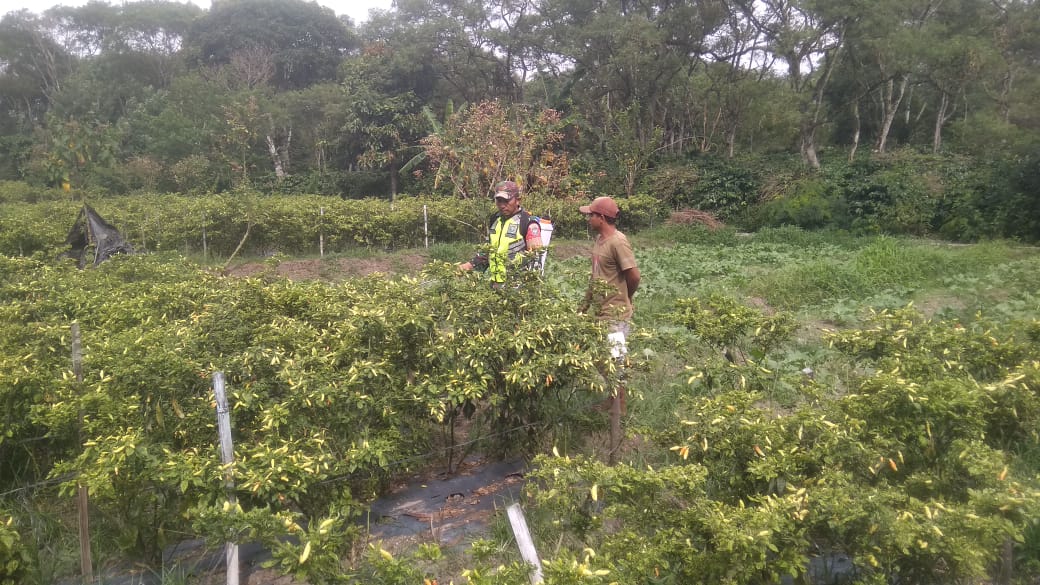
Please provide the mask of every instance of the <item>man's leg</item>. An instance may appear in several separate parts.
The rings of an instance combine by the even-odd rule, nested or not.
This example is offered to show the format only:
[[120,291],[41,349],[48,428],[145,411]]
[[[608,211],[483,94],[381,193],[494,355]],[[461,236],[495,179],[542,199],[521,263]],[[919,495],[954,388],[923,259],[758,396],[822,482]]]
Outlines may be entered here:
[[617,382],[612,397],[618,401],[621,415],[627,414],[626,394],[625,387],[627,376],[627,338],[630,328],[627,322],[620,321],[611,323],[608,330],[608,341],[611,351],[611,355],[615,362],[617,370]]

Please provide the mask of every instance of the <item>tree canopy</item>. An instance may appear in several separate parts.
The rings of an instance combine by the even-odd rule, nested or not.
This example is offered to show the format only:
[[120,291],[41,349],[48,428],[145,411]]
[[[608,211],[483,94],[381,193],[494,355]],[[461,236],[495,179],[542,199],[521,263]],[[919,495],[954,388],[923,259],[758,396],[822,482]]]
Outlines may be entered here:
[[[901,148],[1001,159],[1028,155],[1040,136],[1040,120],[1034,106],[1040,93],[1040,6],[1031,0],[911,2],[626,0],[615,4],[580,0],[400,0],[361,25],[305,0],[221,0],[207,10],[168,0],[119,4],[95,1],[78,8],[55,6],[39,16],[25,11],[7,13],[0,24],[0,178],[54,186],[74,176],[73,185],[120,193],[144,184],[172,191],[190,183],[221,191],[246,178],[256,188],[343,194],[390,194],[405,190],[437,190],[417,173],[401,175],[398,169],[419,152],[421,139],[437,130],[428,112],[443,112],[448,104],[500,103],[557,112],[568,129],[562,145],[577,172],[600,191],[633,194],[649,170],[691,158],[791,155],[809,170]],[[68,161],[78,168],[55,171],[61,128],[93,128],[109,163]]]

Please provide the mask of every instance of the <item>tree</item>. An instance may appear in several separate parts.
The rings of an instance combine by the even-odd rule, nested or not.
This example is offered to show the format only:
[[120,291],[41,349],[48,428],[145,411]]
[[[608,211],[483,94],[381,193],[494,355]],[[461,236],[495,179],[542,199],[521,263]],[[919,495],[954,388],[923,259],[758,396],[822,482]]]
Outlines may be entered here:
[[1040,56],[1040,4],[1029,0],[1000,0],[992,2],[995,12],[995,26],[993,32],[994,43],[1002,58],[1003,62],[997,70],[997,75],[990,78],[987,91],[998,104],[999,114],[1005,123],[1010,123],[1017,105],[1029,103],[1031,100],[1016,99],[1015,93],[1021,83],[1035,81],[1038,72],[1034,66]]
[[63,46],[66,52],[75,58],[76,66],[67,83],[76,87],[67,87],[51,98],[64,115],[81,116],[88,112],[110,121],[124,115],[131,100],[140,100],[147,93],[167,86],[174,74],[180,37],[194,18],[202,12],[197,7],[164,1],[154,1],[115,7],[95,1],[81,7],[58,6],[47,11],[42,22],[50,36]]
[[154,68],[154,76],[162,87],[168,86],[182,64],[181,53],[185,36],[195,22],[203,16],[204,12],[193,4],[178,2],[171,0],[140,0],[122,5],[118,34],[114,40],[112,48],[122,53],[133,53],[138,55],[147,56],[147,66]]
[[81,120],[73,118],[62,118],[53,114],[48,117],[47,127],[39,132],[40,136],[37,142],[37,164],[42,170],[49,184],[53,186],[60,186],[68,192],[73,186],[80,188],[86,184],[89,174],[100,168],[109,168],[114,164],[121,138],[121,128],[95,120]]
[[334,172],[343,166],[343,161],[356,158],[357,152],[346,153],[341,147],[342,130],[346,125],[351,96],[337,83],[314,84],[303,90],[277,93],[273,98],[275,110],[284,113],[286,119],[280,123],[291,130],[293,138],[284,150],[285,155],[297,172],[309,171],[319,185],[326,185],[325,189],[331,189],[333,184],[326,178],[335,176]]
[[211,155],[220,139],[224,123],[223,108],[229,100],[229,93],[217,83],[195,74],[188,74],[176,78],[168,88],[152,95],[128,114],[130,148],[132,152],[155,156],[165,165],[169,165],[194,154]]
[[361,54],[345,62],[342,72],[346,106],[344,129],[352,138],[360,152],[356,160],[362,167],[384,170],[389,175],[391,200],[396,196],[398,189],[398,171],[406,159],[406,150],[416,147],[419,140],[429,129],[422,111],[422,93],[428,90],[422,76],[423,66],[408,59],[402,60],[393,55],[394,49],[378,42],[366,46]]
[[499,98],[511,101],[520,99],[522,87],[514,67],[524,68],[515,57],[516,50],[502,50],[499,43],[501,36],[492,29],[497,26],[488,8],[479,1],[411,0],[397,3],[398,11],[373,20],[366,25],[363,31],[366,47],[375,47],[398,68],[408,60],[407,68],[424,76],[424,86],[417,94],[431,97],[433,106],[438,106],[450,99],[460,102],[471,102]]
[[50,37],[44,20],[24,10],[6,14],[0,22],[0,62],[4,63],[0,71],[0,83],[13,91],[0,93],[0,100],[12,100],[10,104],[25,108],[31,120],[42,121],[42,114],[48,101],[59,90],[64,79],[72,70],[74,62],[73,56]]
[[99,55],[113,39],[116,33],[119,9],[106,3],[95,0],[81,7],[58,5],[47,10],[44,15],[51,35],[71,54],[81,58],[89,58]]
[[935,15],[938,4],[925,0],[920,2],[887,2],[864,14],[854,25],[850,33],[845,63],[850,69],[849,77],[855,80],[855,95],[847,96],[848,100],[857,104],[865,96],[869,96],[875,119],[874,151],[886,152],[891,131],[904,99],[908,98],[911,84],[920,82],[915,78],[920,66],[923,45],[933,40],[923,38],[922,30]]
[[354,32],[329,9],[303,0],[226,0],[215,3],[207,14],[196,22],[184,41],[193,50],[195,63],[203,66],[224,65],[230,63],[236,53],[258,47],[270,51],[274,59],[275,71],[272,82],[278,89],[297,89],[335,78],[337,68],[344,55],[356,47],[357,41]]
[[634,105],[628,109],[619,111],[608,111],[606,116],[608,125],[605,129],[609,136],[600,137],[605,147],[607,157],[611,163],[610,169],[617,175],[624,187],[626,196],[630,197],[635,194],[635,186],[657,150],[656,145],[660,143],[662,131],[660,127],[654,128],[652,135],[648,137],[640,135],[642,129],[638,127]]
[[504,180],[517,181],[526,193],[534,192],[558,197],[569,174],[568,156],[562,150],[564,119],[554,110],[535,111],[519,104],[507,107],[496,101],[487,101],[455,114],[445,122],[441,133],[424,138],[422,143],[435,176],[435,184],[450,182],[454,196],[470,199],[488,196],[497,182]]
[[[705,108],[700,112],[701,139],[697,142],[700,152],[708,152],[713,144],[715,131],[722,131],[726,155],[729,159],[734,156],[738,133],[744,124],[756,94],[755,86],[765,86],[764,79],[771,76],[766,68],[757,69],[757,52],[761,51],[755,44],[756,36],[738,11],[730,11],[721,22],[712,37],[706,52],[707,63],[702,75],[690,78],[686,85],[678,85],[676,89],[680,95],[699,89],[704,95]],[[714,99],[716,103],[712,113],[706,105]]]
[[3,162],[0,177],[11,180],[23,178],[23,171],[30,163],[34,133],[45,124],[46,116],[53,97],[60,89],[75,65],[74,58],[49,36],[43,19],[24,10],[6,14],[0,21],[0,158]]
[[[799,149],[804,162],[813,170],[821,166],[817,154],[817,132],[824,121],[825,93],[840,52],[844,47],[847,28],[857,16],[854,11],[858,7],[844,3],[814,2],[806,0],[735,0],[734,4],[757,33],[769,55],[781,61],[786,68],[785,77],[790,88],[799,97]],[[773,62],[768,59],[764,65],[771,67]]]
[[[663,136],[669,136],[671,143],[685,143],[696,122],[686,115],[689,111],[687,100],[669,99],[676,87],[687,87],[687,81],[704,63],[703,57],[709,53],[710,38],[725,19],[725,6],[719,2],[628,2],[599,6],[596,10],[588,3],[569,0],[554,0],[543,5],[543,16],[553,41],[550,47],[559,60],[573,65],[573,72],[569,76],[570,83],[562,99],[570,99],[583,114],[589,126],[598,129],[601,136],[609,136],[613,117],[623,112],[642,150],[651,152],[657,149]],[[603,145],[597,143],[594,148],[601,151]]]
[[968,106],[966,98],[971,86],[991,64],[999,62],[999,54],[987,34],[988,29],[994,22],[992,15],[992,4],[977,0],[963,0],[944,4],[934,20],[922,29],[922,34],[936,41],[926,44],[923,54],[927,81],[934,90],[933,113],[932,151],[937,154],[941,149],[943,129],[958,109],[958,101],[962,102],[960,107],[966,112]]

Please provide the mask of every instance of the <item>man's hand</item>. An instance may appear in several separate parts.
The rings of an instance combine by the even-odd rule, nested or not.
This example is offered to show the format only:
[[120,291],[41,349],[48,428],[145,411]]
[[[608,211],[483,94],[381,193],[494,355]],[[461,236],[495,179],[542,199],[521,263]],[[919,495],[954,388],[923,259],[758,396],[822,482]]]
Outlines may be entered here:
[[471,271],[473,268],[473,264],[470,262],[466,262],[464,263],[460,264],[456,267],[461,271]]

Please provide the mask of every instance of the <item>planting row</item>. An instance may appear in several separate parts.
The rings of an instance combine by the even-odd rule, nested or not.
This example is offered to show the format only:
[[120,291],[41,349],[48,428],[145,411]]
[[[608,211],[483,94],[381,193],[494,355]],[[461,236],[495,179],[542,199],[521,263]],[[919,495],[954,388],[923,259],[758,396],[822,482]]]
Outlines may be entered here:
[[[493,209],[491,202],[448,199],[403,198],[395,202],[374,199],[350,200],[319,196],[261,196],[247,191],[198,198],[172,195],[148,195],[101,199],[89,203],[138,250],[173,250],[227,257],[242,244],[246,253],[304,255],[342,251],[354,247],[393,249],[418,247],[437,242],[478,241],[486,232],[486,221]],[[26,257],[37,251],[59,251],[83,203],[64,201],[29,204],[12,202],[0,208],[0,254]],[[587,233],[585,223],[577,208],[586,202],[532,198],[523,203],[532,214],[551,217],[562,235],[573,237]],[[650,198],[640,197],[621,201],[626,227],[636,229],[661,221],[661,212]]]

